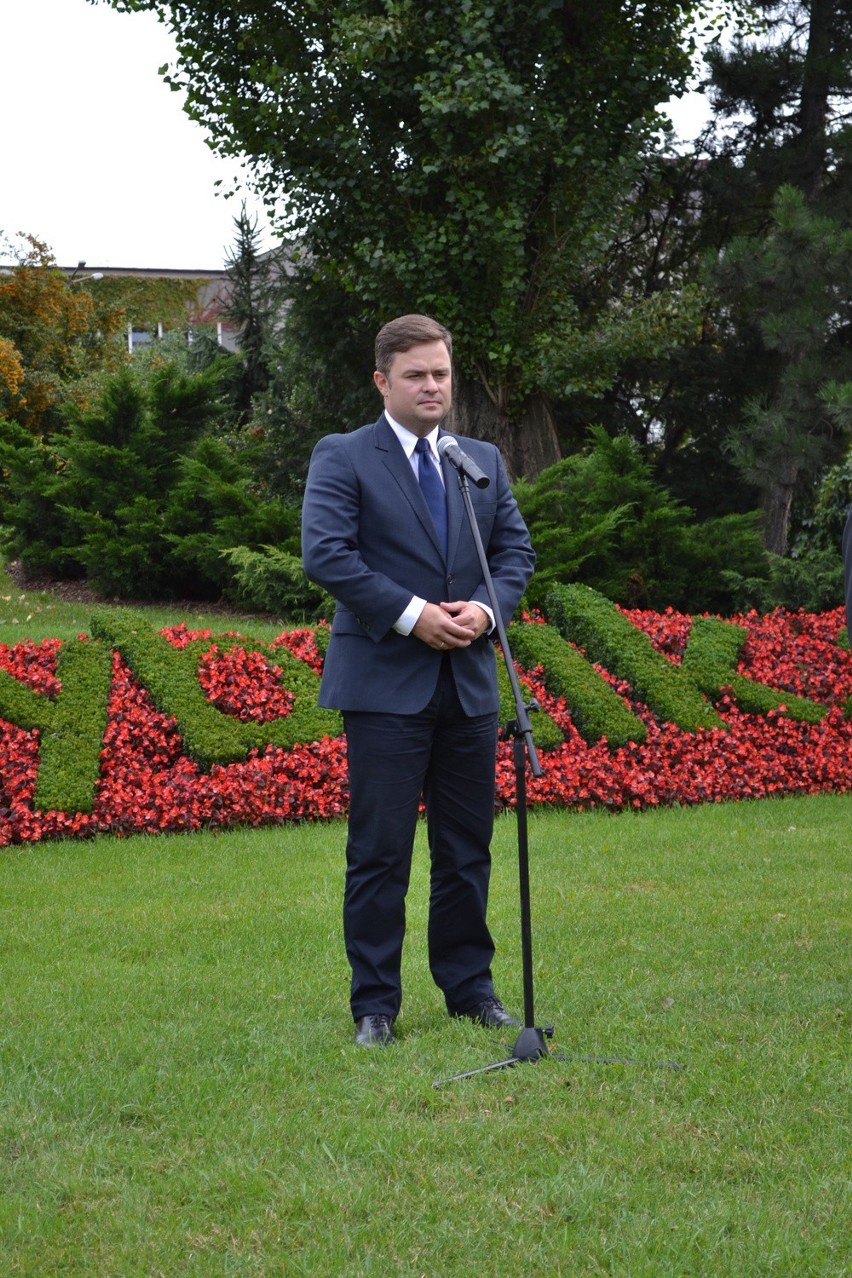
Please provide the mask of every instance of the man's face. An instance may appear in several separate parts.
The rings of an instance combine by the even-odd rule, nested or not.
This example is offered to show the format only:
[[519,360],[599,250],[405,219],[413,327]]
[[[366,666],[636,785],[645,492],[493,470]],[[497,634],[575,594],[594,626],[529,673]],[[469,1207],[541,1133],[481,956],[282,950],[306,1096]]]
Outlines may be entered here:
[[451,359],[443,340],[416,345],[394,355],[387,377],[377,370],[374,374],[374,381],[384,399],[387,412],[399,423],[419,436],[426,436],[450,410],[452,391]]

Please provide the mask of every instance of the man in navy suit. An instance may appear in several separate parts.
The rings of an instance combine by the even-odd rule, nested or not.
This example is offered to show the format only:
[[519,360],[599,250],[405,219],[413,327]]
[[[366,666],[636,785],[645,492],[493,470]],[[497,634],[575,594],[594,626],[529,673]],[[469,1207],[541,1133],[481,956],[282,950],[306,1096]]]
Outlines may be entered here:
[[[428,940],[430,969],[452,1015],[465,1016],[492,1027],[519,1025],[494,994],[491,971],[494,946],[486,921],[494,806],[498,703],[493,613],[455,471],[438,456],[437,443],[452,396],[452,344],[449,332],[429,316],[407,315],[387,323],[377,336],[374,381],[384,400],[384,412],[374,424],[320,440],[311,459],[302,514],[303,557],[306,574],[329,591],[337,602],[321,685],[320,704],[342,710],[347,741],[350,797],[343,935],[352,972],[350,1001],[359,1045],[390,1044],[402,997],[401,960],[412,849],[421,797],[425,804],[431,864]],[[500,455],[495,446],[467,438],[462,445],[490,482],[470,492],[502,620],[508,624],[535,566],[528,532],[513,497]]]

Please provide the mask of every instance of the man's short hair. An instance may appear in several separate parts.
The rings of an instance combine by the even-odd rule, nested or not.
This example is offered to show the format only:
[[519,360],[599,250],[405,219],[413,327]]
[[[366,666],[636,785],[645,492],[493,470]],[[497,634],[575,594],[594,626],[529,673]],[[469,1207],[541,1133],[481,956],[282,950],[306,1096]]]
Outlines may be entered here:
[[387,378],[394,356],[398,353],[406,351],[416,345],[444,341],[449,355],[452,359],[452,336],[446,328],[428,315],[410,314],[395,319],[384,325],[377,335],[375,343],[375,355],[376,369]]

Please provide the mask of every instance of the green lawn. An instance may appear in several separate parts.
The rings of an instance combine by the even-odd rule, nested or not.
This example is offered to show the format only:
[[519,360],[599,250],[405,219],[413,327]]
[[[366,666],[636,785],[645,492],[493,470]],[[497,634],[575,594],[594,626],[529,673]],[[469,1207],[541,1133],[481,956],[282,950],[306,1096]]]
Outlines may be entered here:
[[[23,589],[14,582],[0,564],[0,642],[12,645],[24,639],[38,640],[47,637],[69,640],[81,632],[89,633],[91,612],[104,604],[67,600],[49,591]],[[209,628],[216,634],[234,630],[256,639],[271,641],[289,626],[284,620],[264,616],[260,617],[199,607],[189,609],[184,605],[152,604],[135,604],[131,610],[137,615],[141,612],[148,616],[152,627],[161,628],[186,622],[190,627],[200,629]],[[121,605],[112,605],[118,613],[124,611]]]
[[[448,1019],[428,973],[425,951],[426,852],[421,835],[410,899],[405,1005],[394,1048],[367,1051],[353,1046],[339,916],[344,829],[339,825],[46,844],[5,850],[0,859],[0,1044],[0,1272],[4,1275],[429,1275],[695,1275],[850,1275],[849,1181],[849,854],[852,798],[831,796],[619,816],[533,813],[530,834],[537,1020],[555,1025],[553,1058],[434,1087],[435,1082],[501,1058],[506,1045],[476,1026]],[[497,989],[514,1009],[522,1007],[515,824],[506,816],[497,825],[491,919],[498,943]]]

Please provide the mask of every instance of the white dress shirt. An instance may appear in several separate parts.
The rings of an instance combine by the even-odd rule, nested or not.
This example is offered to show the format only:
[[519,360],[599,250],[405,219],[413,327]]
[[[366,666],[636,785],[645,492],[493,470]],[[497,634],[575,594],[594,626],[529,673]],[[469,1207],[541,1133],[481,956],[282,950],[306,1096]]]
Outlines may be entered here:
[[[419,482],[419,457],[414,451],[419,437],[396,421],[385,410],[385,416],[390,426],[400,443]],[[392,628],[402,635],[410,635],[428,601],[414,595],[405,609]],[[437,443],[439,427],[437,426],[424,437],[429,445],[429,455],[444,486],[444,479],[437,450]],[[490,622],[488,633],[494,628],[494,616],[491,608],[484,604],[477,603],[488,615]]]

